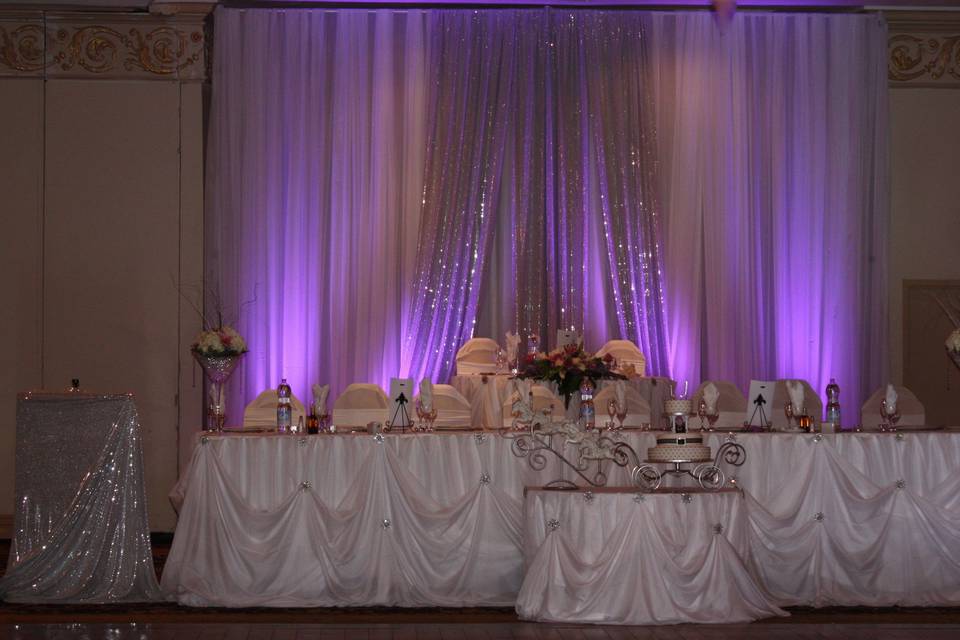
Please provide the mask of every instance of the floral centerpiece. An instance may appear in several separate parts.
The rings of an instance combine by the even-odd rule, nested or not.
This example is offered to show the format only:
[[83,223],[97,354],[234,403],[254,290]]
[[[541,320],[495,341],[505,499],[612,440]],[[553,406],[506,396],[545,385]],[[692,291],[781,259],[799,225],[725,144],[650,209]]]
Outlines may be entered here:
[[960,328],[958,328],[953,330],[946,340],[945,345],[949,356],[958,367],[960,367]]
[[241,358],[248,350],[245,340],[234,328],[221,322],[216,328],[205,330],[198,335],[191,347],[194,358],[201,366],[210,382],[207,416],[207,429],[221,431],[226,420],[225,409],[225,395],[224,386],[234,371]]
[[217,328],[203,331],[198,335],[191,347],[191,351],[202,356],[216,357],[240,356],[248,351],[246,343],[240,334],[233,328],[228,325],[224,325]]
[[569,407],[570,398],[580,387],[581,383],[585,378],[590,380],[595,384],[598,379],[626,379],[612,370],[613,357],[609,355],[601,358],[583,350],[579,345],[571,344],[546,353],[539,352],[527,355],[515,377],[522,379],[538,380],[556,383],[560,394],[564,397],[565,406]]

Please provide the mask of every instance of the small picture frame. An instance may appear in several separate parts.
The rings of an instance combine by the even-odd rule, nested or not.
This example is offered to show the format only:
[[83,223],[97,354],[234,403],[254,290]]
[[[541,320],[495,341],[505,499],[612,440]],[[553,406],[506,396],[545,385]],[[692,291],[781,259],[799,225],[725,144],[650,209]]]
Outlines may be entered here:
[[413,421],[410,416],[414,414],[415,410],[413,406],[413,379],[408,378],[404,379],[396,378],[392,378],[390,382],[390,391],[389,395],[390,405],[389,413],[391,430],[398,428],[402,429],[413,425]]

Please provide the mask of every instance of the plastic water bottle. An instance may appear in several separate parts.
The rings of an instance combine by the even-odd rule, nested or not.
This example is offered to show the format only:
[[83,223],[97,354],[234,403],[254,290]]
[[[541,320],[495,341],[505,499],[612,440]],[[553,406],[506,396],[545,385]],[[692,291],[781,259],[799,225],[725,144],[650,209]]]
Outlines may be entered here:
[[840,389],[834,378],[832,378],[826,388],[826,393],[828,401],[826,411],[825,422],[831,424],[835,430],[841,429],[841,410],[839,400]]
[[277,409],[277,427],[279,433],[288,433],[291,431],[292,421],[291,389],[284,377],[277,389],[278,402]]
[[595,410],[593,400],[594,385],[589,378],[584,377],[581,382],[579,387],[580,397],[580,420],[584,429],[589,430],[593,429],[595,425]]

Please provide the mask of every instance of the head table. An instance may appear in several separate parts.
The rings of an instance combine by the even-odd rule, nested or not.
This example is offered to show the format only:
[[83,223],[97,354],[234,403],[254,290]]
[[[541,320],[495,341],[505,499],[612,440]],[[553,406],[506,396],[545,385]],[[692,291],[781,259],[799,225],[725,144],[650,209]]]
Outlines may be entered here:
[[[254,435],[201,435],[189,468],[170,495],[180,518],[161,584],[167,597],[192,606],[515,606],[520,592],[531,593],[525,582],[524,548],[534,542],[524,532],[524,490],[567,475],[556,460],[537,472],[511,453],[511,441],[492,431],[424,434]],[[718,533],[736,553],[738,581],[748,574],[762,596],[759,606],[738,609],[738,618],[777,614],[777,607],[792,605],[960,605],[960,432],[932,432],[819,434],[711,433],[706,440],[715,450],[729,438],[745,447],[748,461],[735,474],[740,489],[735,524]],[[647,511],[643,527],[671,530],[685,505]],[[716,621],[717,583],[700,600],[705,616],[687,610],[689,620]],[[653,432],[625,432],[622,437],[642,455],[655,443]],[[627,472],[617,468],[609,484],[628,486]],[[613,600],[595,599],[600,618]],[[667,582],[649,588],[669,591],[682,588]],[[685,553],[686,543],[676,541],[674,553]]]

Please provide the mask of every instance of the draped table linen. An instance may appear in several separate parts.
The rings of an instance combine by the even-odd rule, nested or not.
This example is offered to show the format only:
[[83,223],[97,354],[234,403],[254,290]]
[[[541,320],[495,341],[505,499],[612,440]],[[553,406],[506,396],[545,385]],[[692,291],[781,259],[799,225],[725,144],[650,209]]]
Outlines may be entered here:
[[153,601],[161,599],[151,554],[144,484],[140,427],[133,397],[129,394],[45,393],[26,393],[18,395],[15,465],[16,508],[13,538],[6,573],[0,581],[0,596],[4,601],[31,603],[97,603]]
[[749,526],[743,494],[735,490],[683,492],[679,490],[645,495],[629,490],[610,489],[579,492],[533,489],[527,492],[524,508],[524,543],[526,572],[516,607],[521,618],[541,621],[627,624],[720,623],[742,622],[784,614],[744,562],[749,550]]
[[[572,475],[553,459],[539,473],[511,453],[511,442],[495,433],[285,436],[267,435],[203,435],[190,466],[170,495],[181,516],[161,584],[165,594],[183,604],[199,606],[510,606],[516,603],[524,575],[523,490]],[[834,435],[766,433],[707,434],[714,453],[726,439],[735,439],[748,452],[745,466],[723,469],[744,491],[741,524],[731,524],[725,537],[776,605],[960,605],[960,432],[942,431],[917,433],[847,433]],[[654,432],[626,432],[622,436],[643,459],[655,440]],[[628,486],[628,470],[613,468],[609,485]],[[676,527],[675,515],[665,515],[660,528]],[[676,615],[695,615],[675,602]],[[653,525],[631,521],[630,527]]]

